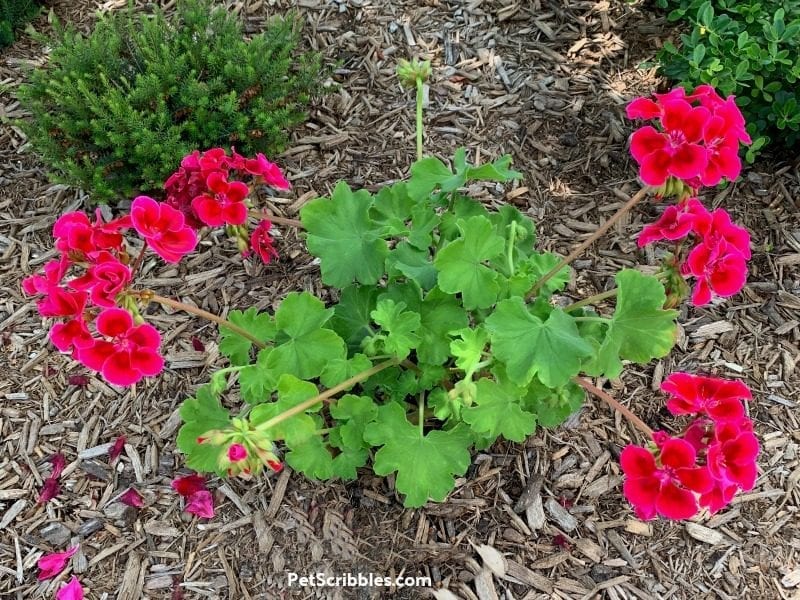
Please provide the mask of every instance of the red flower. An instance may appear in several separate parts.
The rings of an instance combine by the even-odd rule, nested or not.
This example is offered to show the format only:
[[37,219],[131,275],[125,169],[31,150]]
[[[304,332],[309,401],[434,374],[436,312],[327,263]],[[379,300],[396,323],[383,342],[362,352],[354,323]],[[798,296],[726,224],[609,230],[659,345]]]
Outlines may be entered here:
[[247,207],[243,201],[249,194],[249,187],[242,182],[238,181],[229,182],[224,174],[216,171],[207,176],[206,182],[209,192],[192,199],[192,206],[199,219],[207,225],[214,227],[226,224],[235,225],[242,225],[247,219]]
[[185,255],[194,250],[197,243],[197,237],[193,229],[185,224],[184,214],[167,204],[158,202],[146,196],[139,196],[133,202],[131,208],[131,216],[133,225],[138,233],[144,237],[150,247],[162,258],[167,262],[176,263]]
[[130,268],[123,264],[108,251],[103,250],[96,253],[93,264],[83,276],[73,279],[68,283],[71,288],[84,291],[89,290],[91,300],[96,306],[107,307],[115,307],[117,295],[123,291],[131,281],[132,276]]
[[710,219],[710,214],[697,198],[689,198],[678,205],[668,206],[660,218],[655,222],[644,227],[636,242],[642,247],[650,243],[664,239],[674,241],[682,238],[698,228],[698,221],[705,222]]
[[661,389],[671,395],[667,403],[667,407],[673,415],[692,414],[705,414],[715,421],[739,421],[744,415],[744,408],[741,401],[751,399],[752,395],[747,385],[740,381],[735,381],[716,378],[692,375],[687,373],[673,373],[661,384]]
[[685,271],[695,276],[698,280],[692,294],[692,303],[696,306],[704,305],[710,302],[714,294],[723,297],[729,297],[734,295],[742,289],[746,281],[747,273],[746,259],[740,254],[736,248],[724,240],[720,240],[715,244],[711,245],[704,243],[698,244],[690,253],[684,266]]
[[707,150],[699,143],[702,139],[703,126],[711,114],[705,107],[693,107],[686,100],[672,100],[662,104],[661,125],[665,131],[661,132],[650,126],[642,127],[633,134],[631,140],[631,152],[634,158],[640,165],[640,175],[645,184],[656,186],[663,185],[670,175],[684,180],[699,176],[707,166],[708,160]]
[[696,453],[692,445],[681,439],[673,438],[666,441],[660,449],[659,459],[662,466],[659,468],[653,455],[645,449],[637,446],[629,445],[623,451],[620,458],[620,463],[626,476],[623,489],[625,496],[634,507],[637,516],[643,519],[653,518],[657,513],[666,518],[673,519],[687,519],[698,512],[697,500],[692,492],[708,492],[713,484],[707,469],[695,466]]
[[206,490],[206,482],[205,478],[197,474],[189,475],[174,479],[171,483],[171,487],[180,495],[186,497],[190,496],[195,493],[202,490]]
[[240,462],[248,457],[248,453],[246,449],[242,444],[234,443],[230,445],[227,451],[228,460],[232,463]]
[[43,555],[37,562],[37,566],[40,571],[38,577],[39,581],[52,578],[58,575],[65,567],[67,562],[77,551],[79,547],[77,545],[70,548],[66,551],[62,553],[55,553]]
[[154,376],[161,372],[164,362],[159,353],[160,336],[157,330],[149,324],[134,325],[132,317],[128,311],[116,307],[101,312],[96,321],[96,330],[112,341],[96,340],[92,346],[77,349],[78,359],[89,368],[99,371],[109,383],[125,386],[134,384],[145,376]]
[[90,346],[95,342],[84,321],[80,318],[70,319],[63,323],[55,323],[51,328],[49,335],[51,341],[59,351],[75,355],[77,348]]
[[252,232],[250,240],[250,247],[261,259],[265,264],[269,264],[272,259],[278,259],[278,254],[273,245],[273,240],[269,233],[272,223],[268,220],[262,220]]
[[244,162],[244,170],[253,175],[260,176],[266,184],[278,189],[283,190],[289,189],[291,186],[289,182],[276,164],[269,161],[263,154],[259,153],[255,159],[246,159]]
[[76,254],[80,257],[89,257],[94,253],[100,250],[108,250],[121,251],[123,243],[122,230],[130,227],[131,222],[129,215],[124,217],[105,223],[99,208],[95,212],[95,222],[91,223],[88,216],[82,212],[72,212],[62,215],[55,223],[53,229],[53,235],[56,240],[56,248],[66,255],[71,253]]
[[23,280],[22,285],[23,291],[29,295],[41,294],[46,297],[37,301],[37,308],[40,314],[45,317],[77,317],[82,314],[88,299],[88,294],[81,291],[73,292],[63,288],[60,284],[70,264],[66,257],[62,256],[59,260],[48,261],[44,268],[44,275],[33,275]]
[[746,491],[751,490],[755,483],[757,476],[756,460],[759,453],[759,446],[757,438],[751,431],[743,431],[731,439],[719,439],[708,447],[707,458],[709,472],[714,479],[718,481],[724,486],[729,486],[733,484]]
[[712,246],[721,240],[727,242],[730,250],[734,250],[747,260],[751,259],[750,236],[748,231],[732,222],[729,214],[723,209],[719,208],[712,212],[698,213],[693,225],[695,232],[703,237],[703,243]]
[[56,594],[56,600],[84,600],[84,596],[83,589],[78,579],[73,575],[69,582],[58,590]]

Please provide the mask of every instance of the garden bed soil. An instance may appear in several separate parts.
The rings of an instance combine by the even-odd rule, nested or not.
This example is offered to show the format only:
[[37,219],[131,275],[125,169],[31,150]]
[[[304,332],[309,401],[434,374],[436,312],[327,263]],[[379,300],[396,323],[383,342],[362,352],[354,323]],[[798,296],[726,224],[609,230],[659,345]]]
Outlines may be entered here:
[[[423,589],[285,588],[287,572],[427,575],[462,599],[797,598],[800,575],[800,455],[800,368],[800,175],[797,158],[766,157],[745,170],[739,183],[705,195],[707,206],[723,206],[752,233],[754,253],[747,286],[735,298],[702,308],[682,307],[677,349],[668,357],[645,367],[630,365],[620,381],[598,382],[655,428],[673,426],[658,388],[664,375],[678,369],[744,378],[755,393],[749,410],[763,445],[757,486],[719,514],[684,523],[638,521],[621,495],[619,450],[642,437],[626,422],[592,397],[563,427],[538,430],[525,444],[500,443],[478,454],[448,501],[406,511],[388,479],[365,474],[353,483],[317,483],[287,470],[252,482],[213,480],[219,514],[209,522],[187,517],[168,483],[183,466],[175,447],[179,403],[221,365],[215,326],[153,306],[148,317],[164,334],[167,371],[128,390],[114,389],[50,347],[36,309],[20,292],[19,281],[53,256],[50,229],[58,214],[84,206],[84,192],[51,183],[10,119],[25,116],[12,96],[25,68],[46,61],[46,49],[24,36],[0,55],[0,481],[0,596],[5,599],[52,597],[56,582],[36,582],[35,552],[61,550],[71,541],[83,540],[71,567],[93,598],[339,598],[431,598]],[[493,207],[508,201],[538,221],[539,247],[565,254],[613,213],[638,186],[625,142],[633,126],[622,117],[625,102],[660,85],[652,71],[636,69],[673,32],[660,16],[638,3],[530,0],[286,1],[249,0],[227,3],[246,17],[249,31],[258,31],[268,17],[294,5],[305,24],[305,43],[335,65],[336,89],[313,109],[309,122],[295,132],[291,149],[277,159],[294,181],[291,193],[261,200],[277,215],[292,218],[311,197],[327,194],[338,179],[372,190],[405,176],[413,155],[413,100],[393,75],[397,59],[421,55],[436,63],[426,111],[426,151],[447,158],[458,145],[466,145],[472,158],[492,159],[507,151],[527,177],[514,187],[474,186],[472,193]],[[272,310],[290,290],[308,290],[328,296],[296,230],[279,228],[280,261],[265,267],[242,259],[223,235],[204,238],[199,252],[176,266],[146,261],[142,284],[220,313],[252,305]],[[656,265],[654,253],[637,249],[634,235],[658,214],[658,205],[647,201],[575,263],[577,274],[566,294],[575,299],[608,288],[620,266]],[[58,17],[88,29],[95,9],[118,10],[125,1],[57,0],[50,5]],[[61,496],[44,506],[35,503],[48,457],[59,450],[68,457]],[[132,484],[144,493],[147,507],[137,512],[112,500]],[[109,467],[103,446],[123,434],[129,442],[116,469]],[[484,543],[505,555],[505,575],[476,549]],[[44,15],[32,24],[39,31],[49,26]]]

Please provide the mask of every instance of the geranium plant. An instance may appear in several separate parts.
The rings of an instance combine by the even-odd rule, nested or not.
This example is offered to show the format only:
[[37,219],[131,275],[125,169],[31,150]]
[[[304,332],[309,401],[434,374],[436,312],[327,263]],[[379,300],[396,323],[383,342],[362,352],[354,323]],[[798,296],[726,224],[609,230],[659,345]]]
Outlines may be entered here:
[[[757,443],[740,401],[750,396],[743,384],[674,373],[665,383],[673,413],[698,415],[681,435],[654,432],[630,411],[583,376],[618,378],[626,361],[642,363],[667,355],[676,341],[676,306],[690,295],[686,277],[695,278],[694,305],[736,293],[744,283],[750,236],[721,209],[708,211],[696,196],[699,187],[739,175],[738,145],[747,139],[736,105],[707,86],[688,96],[681,90],[631,103],[628,116],[653,121],[632,135],[632,151],[647,185],[565,258],[536,249],[536,224],[510,204],[492,212],[463,192],[468,182],[485,181],[504,185],[520,177],[507,155],[483,165],[471,165],[463,148],[457,150],[450,165],[435,157],[422,157],[422,83],[430,74],[430,64],[413,60],[400,66],[401,81],[417,90],[418,156],[408,180],[384,187],[376,195],[338,182],[331,196],[306,203],[300,214],[309,252],[319,259],[322,279],[338,300],[329,306],[309,292],[292,292],[273,311],[232,310],[226,319],[132,286],[146,247],[172,262],[194,249],[201,226],[225,226],[244,253],[254,250],[266,263],[277,255],[265,220],[248,234],[250,177],[281,189],[289,184],[267,158],[248,159],[219,149],[190,155],[167,183],[167,203],[137,197],[129,215],[108,223],[73,214],[61,217],[54,230],[61,257],[25,283],[26,290],[46,294],[39,304],[43,316],[66,318],[51,329],[52,342],[112,382],[127,386],[163,369],[157,330],[145,323],[144,305],[153,301],[212,319],[220,324],[220,350],[230,361],[183,403],[177,444],[193,470],[250,478],[266,468],[278,472],[285,462],[312,479],[354,479],[367,464],[379,475],[395,475],[395,487],[409,508],[445,499],[470,464],[470,449],[488,447],[499,438],[521,442],[540,426],[556,426],[582,405],[587,390],[620,411],[650,439],[648,445],[624,448],[625,493],[641,517],[687,518],[702,506],[714,511],[754,484]],[[640,244],[666,241],[673,245],[655,276],[624,268],[615,277],[617,288],[577,301],[565,300],[563,291],[571,276],[570,263],[649,193],[678,199],[640,236]],[[134,229],[145,242],[133,262],[122,234]],[[594,309],[616,296],[615,310]]]

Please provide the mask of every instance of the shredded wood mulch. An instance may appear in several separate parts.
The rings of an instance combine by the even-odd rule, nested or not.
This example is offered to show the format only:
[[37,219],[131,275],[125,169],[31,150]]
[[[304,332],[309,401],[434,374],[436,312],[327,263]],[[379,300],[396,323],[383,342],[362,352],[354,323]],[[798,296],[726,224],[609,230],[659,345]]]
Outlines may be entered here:
[[[214,326],[154,306],[147,317],[165,334],[167,372],[130,390],[112,388],[54,350],[47,342],[47,326],[20,290],[19,281],[53,256],[49,231],[59,213],[84,207],[85,193],[49,181],[12,119],[26,117],[12,94],[28,67],[46,61],[46,49],[24,37],[0,56],[0,596],[4,599],[47,598],[74,572],[93,599],[220,598],[434,598],[428,589],[286,587],[288,572],[430,576],[438,599],[784,599],[800,597],[800,447],[798,362],[800,358],[800,172],[797,158],[767,157],[745,170],[739,183],[705,197],[706,204],[725,207],[752,232],[754,255],[747,287],[735,298],[704,308],[683,307],[678,347],[669,358],[644,367],[631,364],[620,381],[598,382],[655,428],[675,428],[658,389],[663,376],[678,369],[744,379],[755,391],[749,409],[763,444],[758,484],[720,514],[683,523],[637,521],[621,496],[620,448],[641,437],[619,416],[589,397],[582,411],[556,430],[540,430],[524,444],[499,443],[478,455],[448,502],[405,511],[389,480],[364,473],[355,483],[317,483],[287,471],[252,482],[212,480],[219,515],[209,522],[187,517],[168,483],[183,467],[174,445],[180,402],[221,365]],[[560,0],[249,0],[224,3],[245,16],[249,32],[257,32],[270,17],[294,6],[305,24],[305,46],[321,51],[333,68],[334,91],[315,106],[308,123],[295,132],[292,148],[278,159],[295,183],[291,194],[261,200],[277,215],[294,218],[305,201],[328,192],[338,178],[372,190],[404,176],[413,156],[413,98],[399,87],[393,74],[397,59],[416,56],[434,60],[426,114],[426,149],[443,157],[465,144],[474,161],[510,152],[526,180],[507,189],[477,185],[470,191],[490,205],[510,202],[539,221],[539,246],[566,254],[638,188],[625,143],[633,125],[622,118],[625,102],[660,85],[652,71],[636,68],[676,31],[638,2]],[[283,228],[278,243],[281,260],[267,268],[242,259],[221,235],[204,238],[200,251],[176,267],[153,261],[145,263],[143,284],[215,312],[254,306],[273,309],[290,290],[306,289],[327,295],[296,231]],[[608,288],[618,267],[657,263],[652,250],[638,250],[633,237],[661,208],[648,201],[580,259],[567,294],[576,299]],[[58,16],[88,30],[95,10],[116,10],[126,1],[56,0],[50,4]],[[79,542],[81,549],[58,580],[36,582],[38,556]],[[67,455],[60,496],[42,507],[36,500],[55,452]],[[131,485],[144,495],[146,506],[138,512],[116,500]],[[111,467],[106,452],[120,434],[128,438],[121,460]],[[46,16],[33,23],[46,31]]]

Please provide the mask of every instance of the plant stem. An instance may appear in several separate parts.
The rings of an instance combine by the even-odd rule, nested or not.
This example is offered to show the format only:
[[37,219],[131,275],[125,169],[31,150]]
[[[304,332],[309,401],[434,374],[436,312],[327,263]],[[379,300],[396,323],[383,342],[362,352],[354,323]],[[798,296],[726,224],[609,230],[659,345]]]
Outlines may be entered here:
[[585,379],[580,377],[574,377],[573,381],[589,392],[602,400],[611,407],[622,415],[632,424],[638,429],[652,439],[653,434],[653,430],[627,408],[607,393],[589,382]]
[[529,299],[533,298],[541,287],[549,280],[565,267],[582,254],[584,250],[605,233],[638,203],[642,200],[650,189],[649,187],[643,187],[633,196],[611,217],[604,223],[588,238],[563,259],[534,284],[527,297]]
[[516,235],[516,228],[517,224],[516,221],[512,221],[510,225],[510,230],[508,243],[507,256],[507,262],[509,270],[509,276],[513,277],[515,271],[513,257],[513,253]]
[[389,367],[397,365],[398,361],[395,359],[391,359],[373,366],[371,368],[361,372],[341,383],[319,394],[296,405],[290,409],[279,414],[256,427],[257,430],[265,431],[320,402],[324,401],[354,385]]
[[588,305],[595,304],[603,300],[614,297],[618,294],[619,290],[618,288],[612,288],[611,290],[590,296],[578,302],[569,305],[563,308],[564,312],[568,312]]
[[262,211],[250,210],[249,215],[259,219],[267,219],[274,223],[295,227],[299,229],[305,229],[305,228],[301,221],[294,219],[279,217]]
[[573,317],[573,320],[577,322],[611,322],[612,319],[604,317],[584,316],[577,317]]
[[149,291],[140,293],[140,297],[147,301],[151,301],[196,315],[216,323],[219,325],[228,329],[250,341],[260,349],[264,349],[268,346],[245,329],[224,318],[194,306],[155,294]]
[[131,268],[131,281],[133,281],[140,267],[143,262],[144,256],[146,252],[148,247],[147,241],[148,240],[144,239],[144,244],[140,252],[137,256]]
[[425,404],[424,391],[420,393],[419,400],[419,411],[418,422],[420,437],[424,437],[424,416]]
[[422,159],[423,155],[423,105],[424,87],[422,77],[416,77],[416,138],[417,160]]

